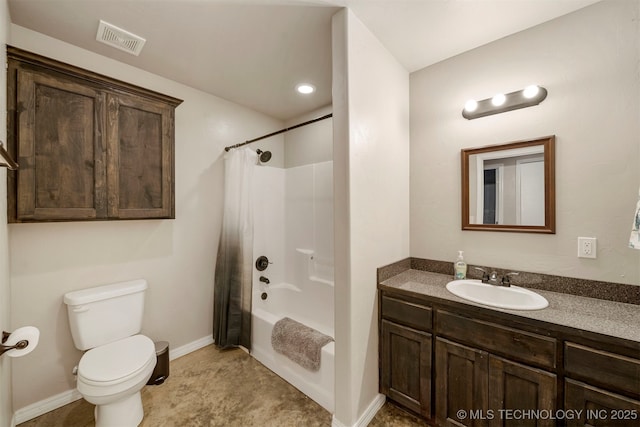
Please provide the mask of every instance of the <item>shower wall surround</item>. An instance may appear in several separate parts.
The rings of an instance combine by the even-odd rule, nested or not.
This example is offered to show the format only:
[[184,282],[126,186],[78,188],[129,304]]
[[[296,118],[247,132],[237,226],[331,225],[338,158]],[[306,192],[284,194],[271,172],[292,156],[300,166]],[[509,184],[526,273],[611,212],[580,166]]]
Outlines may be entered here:
[[[254,258],[261,255],[267,256],[272,263],[264,272],[254,271],[254,284],[258,283],[259,275],[267,276],[272,284],[287,283],[297,286],[304,286],[310,277],[333,283],[333,162],[330,161],[284,169],[256,166],[254,194],[255,199],[254,220]],[[333,313],[333,307],[323,307],[328,313]]]
[[[292,168],[286,170],[285,195],[285,219],[287,226],[285,233],[285,262],[287,266],[295,266],[294,269],[288,268],[284,279],[289,283],[299,282],[301,277],[315,275],[324,280],[333,281],[333,162],[329,161],[320,163]],[[312,271],[307,273],[303,272],[295,273],[295,268],[300,267],[299,259],[300,253],[299,249],[308,249],[313,251]]]
[[329,336],[334,337],[333,220],[333,162],[329,161],[284,169],[262,166],[254,167],[254,258],[265,254],[271,263],[264,271],[254,270],[252,310],[252,356],[332,413],[334,408],[334,346],[333,341],[323,347],[319,371],[314,372],[304,369],[286,357],[274,351],[271,341],[273,326],[280,320],[287,317]]

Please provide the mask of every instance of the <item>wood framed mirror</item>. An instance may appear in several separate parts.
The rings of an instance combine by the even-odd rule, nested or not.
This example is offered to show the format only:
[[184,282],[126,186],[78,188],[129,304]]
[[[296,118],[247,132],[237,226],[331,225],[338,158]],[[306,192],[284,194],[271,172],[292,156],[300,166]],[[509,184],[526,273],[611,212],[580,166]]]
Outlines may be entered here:
[[461,150],[462,174],[462,230],[522,232],[555,234],[555,135],[497,145]]

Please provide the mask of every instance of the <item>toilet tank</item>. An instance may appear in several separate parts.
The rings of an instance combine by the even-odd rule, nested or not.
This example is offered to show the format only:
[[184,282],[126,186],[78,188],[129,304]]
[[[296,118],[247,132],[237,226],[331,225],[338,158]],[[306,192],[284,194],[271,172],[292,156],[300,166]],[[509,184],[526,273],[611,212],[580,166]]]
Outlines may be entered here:
[[139,279],[130,281],[106,285],[70,292],[64,295],[64,303],[66,303],[71,332],[76,348],[86,350],[137,334],[141,330],[144,307],[144,294],[148,286],[146,280]]

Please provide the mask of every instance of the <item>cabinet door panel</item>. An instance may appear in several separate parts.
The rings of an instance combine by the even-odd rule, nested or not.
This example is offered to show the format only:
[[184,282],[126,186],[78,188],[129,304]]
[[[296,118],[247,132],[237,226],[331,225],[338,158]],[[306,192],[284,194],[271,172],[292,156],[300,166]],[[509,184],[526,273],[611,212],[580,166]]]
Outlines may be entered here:
[[428,418],[431,416],[431,367],[432,339],[430,334],[399,325],[383,320],[381,325],[382,347],[382,366],[381,391],[392,399],[412,410]]
[[[488,356],[486,352],[471,348],[437,337],[435,346],[436,368],[435,388],[436,411],[436,420],[439,426],[487,426],[488,418]],[[458,417],[461,413],[464,417]]]
[[133,96],[117,95],[107,95],[108,111],[107,119],[108,163],[107,173],[109,194],[108,203],[109,216],[115,218],[170,218],[174,217],[173,190],[173,148],[171,142],[173,138],[173,109],[161,103]]
[[18,149],[19,170],[17,176],[18,193],[16,210],[17,220],[50,220],[104,218],[106,214],[106,182],[104,168],[105,153],[102,138],[104,95],[97,90],[60,78],[55,78],[26,70],[18,70],[17,75],[18,82],[17,101],[20,107],[17,126],[20,137]]
[[571,379],[565,379],[565,409],[579,416],[567,420],[567,427],[637,427],[640,423],[640,401],[621,396]]
[[492,427],[506,426],[511,427],[550,427],[555,425],[555,421],[549,416],[528,416],[538,410],[550,411],[543,414],[554,414],[556,407],[557,379],[555,375],[536,368],[530,367],[493,356],[489,356],[489,407],[494,418],[489,422]]

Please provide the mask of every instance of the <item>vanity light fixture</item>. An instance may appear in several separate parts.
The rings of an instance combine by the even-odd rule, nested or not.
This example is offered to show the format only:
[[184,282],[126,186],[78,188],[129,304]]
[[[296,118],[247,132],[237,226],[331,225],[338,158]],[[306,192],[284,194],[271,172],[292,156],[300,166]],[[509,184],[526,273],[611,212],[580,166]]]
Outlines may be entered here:
[[500,93],[501,94],[496,94],[491,100],[491,104],[494,106],[498,107],[503,105],[506,101],[506,97],[505,95]]
[[538,85],[531,85],[524,89],[506,94],[498,94],[491,98],[484,99],[479,101],[471,100],[467,101],[462,112],[463,117],[470,120],[486,116],[537,105],[543,101],[547,95],[547,89]]
[[478,102],[472,99],[473,100],[468,100],[465,105],[464,110],[468,112],[473,112],[477,109],[478,105]]

